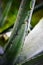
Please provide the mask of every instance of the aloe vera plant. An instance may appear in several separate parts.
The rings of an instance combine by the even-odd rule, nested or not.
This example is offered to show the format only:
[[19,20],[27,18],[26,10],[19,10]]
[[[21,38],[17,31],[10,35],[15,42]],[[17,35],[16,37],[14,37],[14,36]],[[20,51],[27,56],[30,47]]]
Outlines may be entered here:
[[[25,24],[25,18],[26,18],[28,10],[30,10],[30,0],[27,1],[27,0],[22,0],[19,10],[18,12],[17,18],[13,28],[10,39],[8,41],[7,45],[5,46],[5,53],[4,53],[3,58],[5,58],[6,60],[4,60],[4,63],[3,63],[4,65],[9,65],[9,64],[12,65],[14,60],[14,64],[15,64],[19,50],[20,46],[22,46],[22,43],[23,42],[22,39],[24,38],[23,32],[24,34],[25,26],[22,27],[22,25],[24,25]],[[21,29],[21,27],[23,28]],[[18,32],[20,32],[19,34]],[[16,39],[18,39],[16,40]],[[16,48],[18,48],[16,49]],[[20,30],[20,31],[19,31]],[[18,40],[18,41],[17,41]],[[22,42],[21,42],[22,41]],[[12,50],[12,51],[11,51]]]
[[13,0],[9,0],[6,6],[0,19],[0,26],[3,26],[5,24],[7,16],[10,10]]
[[[12,42],[12,43],[9,48],[8,48],[6,53],[3,55],[6,56],[5,64],[7,65],[11,64],[9,65],[12,65],[14,60],[14,65],[16,60],[17,59],[18,53],[18,51],[19,53],[23,45],[24,35],[25,29],[25,25],[24,23],[21,27],[21,28],[18,32],[17,36],[15,38]],[[5,58],[5,57],[4,56],[4,58]]]
[[[34,59],[34,57],[36,57],[40,52],[43,52],[43,17],[39,22],[34,28],[28,35],[25,39],[25,40],[22,50],[20,54],[19,59],[17,62],[19,63],[17,64],[21,63],[22,64],[29,61],[30,59]],[[34,35],[34,33],[35,33],[35,34]],[[24,52],[24,50],[25,50],[25,51]],[[43,54],[43,53],[42,53],[42,54]]]
[[[30,12],[31,13],[27,16],[30,16],[26,18],[28,18],[28,24],[27,27],[28,25],[27,29],[28,27],[27,31],[28,33],[28,29],[30,32],[30,25],[32,16],[34,9],[36,1],[37,0],[32,0],[31,3],[32,1],[32,6]],[[24,55],[22,60],[21,56],[22,57],[21,55],[20,60],[17,60],[18,63],[20,63],[24,61],[25,60]],[[25,43],[24,42],[24,44],[25,44]],[[19,57],[18,56],[18,58],[19,58]],[[23,61],[23,59],[24,59],[24,60]]]
[[[25,37],[25,36],[27,29],[27,25],[31,23],[32,14],[34,9],[35,3],[36,0],[22,0],[21,3],[18,13],[17,18],[14,25],[11,35],[6,45],[5,46],[4,51],[4,55],[2,56],[0,56],[0,65],[16,65],[17,63],[16,62],[19,56],[19,54],[21,50],[23,51],[21,52],[25,53],[24,52],[22,49],[23,46],[23,50],[24,49],[23,45]],[[30,18],[27,24],[26,20],[25,22],[26,15],[27,17],[30,16],[29,18]],[[31,10],[30,6],[30,2],[33,1],[32,10]],[[27,15],[28,11],[32,11],[30,13],[30,15]],[[29,58],[27,55],[28,58],[26,59],[26,56],[25,58],[27,61]],[[6,17],[8,15],[7,13]],[[10,0],[12,1],[14,0]],[[9,8],[9,10],[10,10],[10,9]],[[30,34],[31,34],[31,33],[30,32]],[[31,37],[30,36],[30,38],[31,38]],[[26,48],[25,47],[25,49],[26,49]],[[27,51],[28,51],[28,50],[27,49]],[[24,54],[24,55],[25,55],[26,54]],[[23,57],[23,56],[22,55],[22,57]],[[25,60],[24,59],[24,61],[25,61]]]
[[13,28],[12,33],[7,45],[6,49],[7,51],[8,46],[9,48],[10,43],[13,39],[14,36],[14,39],[16,35],[22,24],[23,24],[28,11],[29,9],[30,11],[30,5],[29,7],[30,1],[30,0],[27,2],[27,0],[23,1],[25,0],[22,0],[18,13],[16,21]]

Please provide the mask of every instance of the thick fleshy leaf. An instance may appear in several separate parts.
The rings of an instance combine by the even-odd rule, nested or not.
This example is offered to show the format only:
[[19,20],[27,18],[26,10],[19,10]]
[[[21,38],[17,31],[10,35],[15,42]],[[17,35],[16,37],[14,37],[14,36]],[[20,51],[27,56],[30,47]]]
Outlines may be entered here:
[[30,60],[31,58],[35,58],[33,57],[41,52],[43,52],[43,17],[39,22],[34,28],[27,36],[25,39],[25,41],[21,52],[19,58],[18,56],[18,61],[16,62],[20,63],[23,63]]

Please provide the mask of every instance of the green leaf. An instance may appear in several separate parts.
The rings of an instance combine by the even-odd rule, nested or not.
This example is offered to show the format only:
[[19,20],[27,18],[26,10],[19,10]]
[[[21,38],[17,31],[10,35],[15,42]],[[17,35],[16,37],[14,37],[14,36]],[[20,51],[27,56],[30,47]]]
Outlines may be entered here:
[[[18,10],[19,9],[19,5],[20,5],[21,0],[18,1],[18,0],[15,0],[12,2],[12,6],[11,7],[9,2],[11,2],[8,0],[6,1],[6,0],[4,0],[2,1],[2,5],[3,5],[2,10],[4,11],[5,8],[6,8],[6,4],[8,4],[9,3],[9,6],[10,6],[10,11],[8,12],[8,14],[5,12],[7,14],[6,16],[8,17],[7,17],[4,25],[2,27],[0,27],[0,33],[1,33],[12,26],[13,25],[16,19],[17,16]],[[4,17],[6,17],[4,16]],[[8,2],[9,1],[9,2]],[[17,4],[17,5],[16,5]],[[5,10],[6,11],[6,10]],[[3,12],[2,13],[3,13]]]
[[11,7],[13,0],[9,0],[7,4],[3,13],[2,14],[0,21],[0,26],[3,26],[5,24],[7,16]]
[[[11,46],[10,45],[10,43],[13,39],[13,35],[15,39],[16,35],[15,35],[21,27],[22,25],[25,21],[25,19],[27,15],[28,10],[30,10],[30,0],[29,1],[25,0],[26,1],[22,0],[18,13],[17,18],[14,25],[11,36],[8,42],[8,44],[6,48],[7,50],[7,47]],[[29,2],[29,6],[28,4]],[[22,13],[21,14],[21,12],[22,12]]]
[[5,55],[7,60],[6,63],[5,61],[6,65],[8,64],[9,65],[9,64],[12,65],[14,60],[14,64],[16,60],[21,49],[23,45],[23,43],[24,39],[23,41],[25,29],[25,25],[24,23],[21,27],[21,28],[18,32],[15,38],[16,39],[13,39],[11,43],[12,43],[9,47],[4,55]]

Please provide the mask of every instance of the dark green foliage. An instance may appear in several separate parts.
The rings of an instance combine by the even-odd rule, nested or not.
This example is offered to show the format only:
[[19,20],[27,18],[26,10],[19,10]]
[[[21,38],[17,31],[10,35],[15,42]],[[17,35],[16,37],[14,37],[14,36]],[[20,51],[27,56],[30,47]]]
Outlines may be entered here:
[[[21,50],[23,45],[23,42],[24,42],[24,35],[25,33],[24,32],[25,32],[25,29],[27,25],[25,25],[25,23],[26,21],[25,21],[26,16],[28,17],[30,15],[27,14],[28,13],[28,10],[30,12],[31,8],[30,8],[30,2],[31,2],[31,0],[22,0],[22,3],[21,0],[19,0],[19,3],[18,3],[18,0],[2,0],[3,1],[3,4],[4,6],[3,6],[3,11],[4,11],[4,13],[2,13],[2,19],[0,19],[0,26],[2,26],[2,27],[0,27],[0,31],[2,32],[4,30],[8,28],[14,24],[13,30],[12,30],[12,33],[8,41],[5,46],[5,44],[4,51],[5,51],[4,55],[2,56],[2,59],[1,56],[0,57],[1,60],[0,61],[2,61],[2,62],[0,62],[0,65],[13,65],[14,64],[15,65],[17,59],[18,58],[18,55]],[[31,21],[31,25],[34,27],[42,16],[43,17],[43,8],[41,10],[37,10],[37,11],[33,12],[32,21]],[[40,59],[43,60],[43,55],[36,58],[34,59],[29,60],[29,62],[23,63],[23,65],[33,65],[36,64],[39,61],[40,62]],[[20,2],[21,2],[21,5],[20,5]],[[20,5],[20,8],[19,8],[19,5]],[[0,41],[0,43],[3,43]],[[6,4],[8,5],[6,6]],[[18,11],[18,9],[20,10]],[[5,8],[5,11],[4,11]],[[17,20],[16,17],[17,17]],[[15,21],[16,18],[16,21]],[[8,2],[8,1],[10,1]],[[39,2],[41,2],[39,1]],[[17,14],[17,13],[19,13]],[[5,19],[5,18],[7,18]],[[4,22],[2,23],[2,22]],[[7,27],[6,26],[7,26]],[[0,39],[1,40],[1,39]],[[2,45],[3,45],[3,44]],[[24,50],[25,51],[25,50]],[[2,63],[2,64],[1,64]]]
[[32,59],[31,58],[28,62],[21,64],[24,65],[43,65],[43,52],[42,54]]
[[12,64],[13,60],[15,64],[16,59],[18,55],[18,51],[19,53],[21,48],[22,48],[23,42],[22,42],[24,34],[25,26],[25,24],[23,24],[21,28],[17,34],[17,35],[13,41],[12,39],[12,42],[10,43],[12,43],[7,50],[5,54],[7,61],[6,60],[6,65],[10,65],[8,64],[12,65],[13,63]]
[[3,13],[0,20],[0,26],[3,26],[4,25],[8,14],[12,4],[13,0],[9,0],[7,4]]
[[[5,21],[4,25],[0,27],[0,33],[1,33],[12,26],[14,23],[16,19],[19,7],[21,0],[17,1],[19,0],[11,0],[13,1],[10,7],[10,3],[8,1],[10,0],[2,0],[1,5],[2,3],[2,16],[7,4],[9,3],[10,9],[8,12],[8,14],[6,15],[7,16]],[[2,22],[1,23],[2,25]],[[4,17],[5,17],[5,16],[4,16]]]

